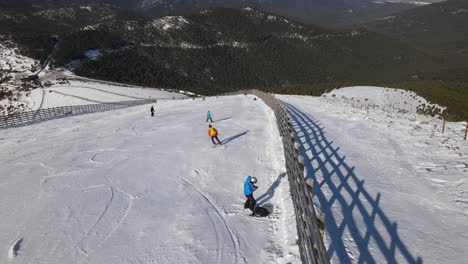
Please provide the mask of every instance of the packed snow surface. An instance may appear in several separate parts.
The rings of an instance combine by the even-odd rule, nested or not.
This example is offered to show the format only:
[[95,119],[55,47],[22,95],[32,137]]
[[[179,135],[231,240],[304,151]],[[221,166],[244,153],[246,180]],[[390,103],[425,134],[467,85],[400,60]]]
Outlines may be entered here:
[[[45,264],[82,263],[93,264],[113,263],[300,263],[294,213],[284,163],[284,154],[273,111],[260,101],[253,101],[253,96],[233,96],[192,100],[157,100],[155,117],[150,117],[150,105],[53,120],[29,126],[0,131],[0,208],[1,214],[0,237],[0,263],[24,263]],[[255,193],[258,203],[273,210],[268,218],[252,218],[244,208],[243,181],[251,173],[258,178],[259,189]],[[204,119],[208,109],[213,113],[214,123],[225,146],[213,146],[207,134],[207,124]]]
[[[331,92],[325,94],[326,97],[336,97],[336,100],[350,103],[357,107],[369,107],[373,109],[380,108],[385,111],[395,111],[416,113],[417,107],[424,104],[429,105],[431,104],[425,99],[419,96],[414,92],[400,89],[368,86],[357,86],[355,87],[346,87],[339,89],[332,90]],[[436,105],[437,108],[443,109],[443,107]]]
[[170,99],[174,98],[178,99],[185,98],[187,96],[177,93],[162,91],[158,89],[120,86],[109,84],[80,81],[71,81],[66,84],[55,84],[50,87],[42,89],[34,89],[29,96],[23,96],[22,100],[27,101],[31,109],[36,110],[40,108],[46,108],[71,105],[79,105],[101,103],[107,102],[126,101],[145,99]]
[[[318,208],[325,214],[326,228],[325,242],[333,263],[467,263],[468,227],[468,142],[463,140],[465,123],[447,123],[442,135],[442,121],[436,118],[422,116],[409,112],[405,113],[388,106],[396,104],[390,98],[399,98],[401,91],[392,89],[393,93],[380,88],[354,87],[335,91],[337,96],[314,97],[300,96],[278,96],[285,103],[291,114],[297,138],[302,144],[301,152],[306,155],[306,175],[316,181],[314,199]],[[367,98],[381,105],[377,108],[366,108],[340,97],[345,94],[357,98]]]

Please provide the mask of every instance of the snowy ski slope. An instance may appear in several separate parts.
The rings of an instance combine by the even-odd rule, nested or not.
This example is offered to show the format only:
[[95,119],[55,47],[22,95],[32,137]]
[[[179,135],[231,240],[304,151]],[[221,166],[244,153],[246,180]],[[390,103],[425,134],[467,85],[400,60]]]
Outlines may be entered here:
[[[253,101],[251,96],[231,96],[199,100],[160,100],[156,105],[156,118],[149,117],[150,105],[49,121],[31,126],[0,131],[0,206],[2,223],[0,227],[0,263],[285,263],[300,263],[294,214],[284,164],[284,154],[272,111],[259,100]],[[465,263],[468,258],[465,247],[468,243],[468,221],[468,145],[463,139],[464,123],[447,123],[445,134],[441,134],[441,121],[435,118],[416,115],[414,111],[417,103],[426,101],[410,93],[374,87],[353,87],[333,91],[323,97],[279,96],[291,112],[293,124],[308,160],[306,167],[309,176],[316,179],[315,202],[326,217],[326,243],[333,263]],[[160,91],[110,87],[95,83],[86,88],[80,81],[74,85],[50,88],[77,97],[65,99],[70,95],[49,99],[57,105],[67,104],[81,97],[97,101],[113,100],[119,97],[161,96]],[[260,204],[273,209],[273,214],[266,219],[248,217],[243,208],[242,184],[246,176],[253,172],[259,179],[259,189],[255,195]],[[207,124],[204,119],[207,109],[213,112],[216,127],[225,146],[213,147],[207,135]],[[357,109],[356,99],[379,107]]]
[[[284,167],[284,155],[273,112],[260,101],[253,101],[251,96],[232,96],[199,100],[163,100],[155,104],[156,118],[149,117],[150,105],[54,120],[30,126],[0,131],[0,209],[1,215],[0,236],[0,263],[33,263],[37,264],[94,263],[299,263],[300,259],[296,241],[295,217]],[[269,218],[250,218],[244,210],[243,181],[252,171],[259,180],[259,189],[254,193],[259,203],[274,210]],[[216,127],[225,146],[213,147],[207,134],[207,124],[204,119],[207,109],[212,111]]]
[[55,84],[48,88],[32,90],[29,96],[23,96],[23,100],[27,101],[31,109],[36,110],[42,108],[47,108],[61,106],[79,105],[92,104],[104,102],[110,102],[136,100],[143,99],[157,99],[186,98],[186,96],[181,94],[163,91],[156,89],[132,87],[118,86],[110,84],[106,84],[80,81],[70,81],[70,84]]
[[[438,119],[392,110],[392,106],[403,100],[410,101],[414,96],[408,93],[409,98],[400,98],[403,92],[374,87],[352,87],[331,92],[325,97],[287,96],[276,96],[283,100],[291,113],[294,129],[303,145],[302,151],[308,156],[306,164],[307,175],[317,181],[314,200],[325,215],[326,223],[326,243],[333,263],[445,263],[458,264],[467,263],[468,225],[468,144],[463,138],[465,123],[447,123],[445,134],[441,133],[442,122]],[[368,110],[354,108],[350,97],[368,99],[380,107]],[[334,99],[332,93],[337,95]]]

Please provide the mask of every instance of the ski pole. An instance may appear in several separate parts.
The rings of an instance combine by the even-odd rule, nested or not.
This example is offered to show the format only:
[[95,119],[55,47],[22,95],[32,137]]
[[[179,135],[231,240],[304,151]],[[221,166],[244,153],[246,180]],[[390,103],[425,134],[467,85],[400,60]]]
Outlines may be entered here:
[[251,174],[251,176],[253,176],[255,172],[256,169],[254,169]]

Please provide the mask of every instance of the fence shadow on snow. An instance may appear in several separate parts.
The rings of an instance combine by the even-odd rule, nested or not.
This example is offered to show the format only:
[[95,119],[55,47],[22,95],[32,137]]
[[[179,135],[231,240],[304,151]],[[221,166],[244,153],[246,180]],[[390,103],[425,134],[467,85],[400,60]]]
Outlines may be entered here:
[[[345,161],[345,157],[338,154],[339,148],[333,148],[333,141],[329,141],[325,135],[324,128],[317,122],[290,104],[282,102],[289,110],[292,120],[292,127],[296,134],[297,139],[301,144],[300,151],[305,160],[306,177],[313,179],[315,183],[313,191],[320,204],[325,217],[325,226],[330,242],[327,252],[330,257],[334,256],[342,263],[377,263],[376,254],[384,256],[386,263],[398,263],[397,258],[411,264],[418,264],[423,262],[420,257],[415,258],[403,242],[398,234],[396,222],[392,222],[384,212],[379,203],[381,197],[379,193],[374,199],[364,187],[364,180],[359,179],[354,171],[354,167],[350,167]],[[344,239],[352,239],[359,253],[358,257],[349,255],[344,243]],[[333,214],[332,208],[340,208],[341,216]],[[359,230],[358,221],[364,222],[365,230]],[[351,237],[346,238],[345,229]]]
[[274,197],[275,191],[279,186],[281,182],[281,180],[287,176],[287,174],[285,173],[281,173],[278,177],[264,194],[263,194],[256,199],[258,204],[260,205],[264,204]]
[[[297,243],[303,264],[329,264],[330,262],[323,241],[321,234],[321,221],[317,216],[312,198],[312,190],[305,180],[304,173],[304,159],[299,152],[299,143],[295,140],[291,125],[291,118],[285,106],[281,105],[279,101],[271,95],[257,90],[245,90],[225,95],[245,95],[252,94],[261,99],[266,105],[270,107],[276,118],[277,128],[282,139],[285,158],[286,175],[289,183],[291,198],[293,203],[295,214],[298,240],[297,238]],[[259,202],[266,208],[271,211],[272,206],[267,201],[274,193],[276,186],[280,184],[280,179],[285,176],[280,175],[266,193],[258,198]]]

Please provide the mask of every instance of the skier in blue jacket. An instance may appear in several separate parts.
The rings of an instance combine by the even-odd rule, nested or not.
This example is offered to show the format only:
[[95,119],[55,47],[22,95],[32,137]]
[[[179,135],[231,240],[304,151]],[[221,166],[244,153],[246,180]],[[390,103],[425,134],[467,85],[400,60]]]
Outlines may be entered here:
[[206,117],[206,121],[207,123],[209,119],[211,123],[212,121],[213,123],[212,116],[212,115],[210,111],[208,111]]
[[253,196],[254,191],[258,188],[255,184],[257,181],[258,180],[254,177],[252,177],[249,175],[246,180],[244,184],[244,195],[246,196],[247,200],[244,205],[245,210],[246,209],[248,208],[252,211],[252,215],[254,214],[254,210],[256,203],[256,201],[254,197]]

